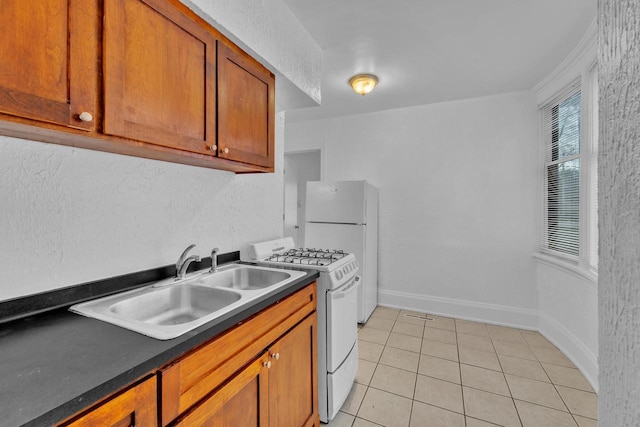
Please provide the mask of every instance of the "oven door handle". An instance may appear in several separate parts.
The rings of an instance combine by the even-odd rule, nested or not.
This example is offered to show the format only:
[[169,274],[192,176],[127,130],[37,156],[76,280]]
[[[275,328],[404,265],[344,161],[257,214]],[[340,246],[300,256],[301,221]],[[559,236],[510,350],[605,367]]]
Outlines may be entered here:
[[351,281],[351,283],[347,284],[344,288],[343,290],[336,292],[333,298],[337,299],[339,298],[343,298],[348,294],[355,290],[359,286],[361,281],[361,277],[359,276],[355,276]]

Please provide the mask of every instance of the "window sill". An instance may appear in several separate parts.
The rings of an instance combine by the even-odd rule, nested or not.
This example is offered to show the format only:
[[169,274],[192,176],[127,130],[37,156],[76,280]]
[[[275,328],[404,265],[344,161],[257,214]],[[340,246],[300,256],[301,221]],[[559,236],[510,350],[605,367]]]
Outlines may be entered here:
[[598,275],[594,272],[581,267],[577,264],[561,258],[544,253],[534,253],[533,256],[539,263],[547,265],[563,271],[581,279],[585,280],[592,286],[597,288],[598,280]]

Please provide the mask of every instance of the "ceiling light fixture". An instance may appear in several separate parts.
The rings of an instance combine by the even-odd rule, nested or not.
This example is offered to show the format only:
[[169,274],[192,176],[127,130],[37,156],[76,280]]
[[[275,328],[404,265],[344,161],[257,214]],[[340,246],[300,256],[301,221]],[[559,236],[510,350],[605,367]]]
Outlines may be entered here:
[[378,78],[374,75],[370,74],[357,74],[350,78],[349,83],[355,92],[364,96],[369,93],[374,89],[378,82]]

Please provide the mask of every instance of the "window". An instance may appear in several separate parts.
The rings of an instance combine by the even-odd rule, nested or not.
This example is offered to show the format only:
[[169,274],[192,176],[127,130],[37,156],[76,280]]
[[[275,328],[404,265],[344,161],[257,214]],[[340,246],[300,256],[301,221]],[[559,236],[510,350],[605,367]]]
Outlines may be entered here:
[[543,111],[546,146],[545,163],[546,185],[546,224],[544,248],[574,257],[579,257],[580,205],[580,157],[581,93],[578,86],[573,88],[558,100],[545,107]]
[[597,81],[597,72],[595,67],[582,76],[581,80],[574,83],[541,108],[542,118],[542,134],[544,146],[544,168],[542,172],[544,180],[542,199],[542,232],[541,251],[563,259],[592,272],[597,272]]

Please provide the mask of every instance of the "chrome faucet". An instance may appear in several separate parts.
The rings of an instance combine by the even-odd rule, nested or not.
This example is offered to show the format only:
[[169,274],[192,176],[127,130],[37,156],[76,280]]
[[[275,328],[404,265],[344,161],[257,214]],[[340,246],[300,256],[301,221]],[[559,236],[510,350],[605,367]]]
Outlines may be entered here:
[[210,271],[212,273],[216,272],[217,270],[217,254],[220,248],[216,247],[212,249],[211,254],[212,265]]
[[176,264],[176,272],[177,270],[176,280],[180,280],[184,279],[187,270],[189,266],[192,262],[200,262],[200,256],[194,255],[187,257],[188,252],[196,246],[195,244],[192,244],[186,248],[181,255],[178,260]]

